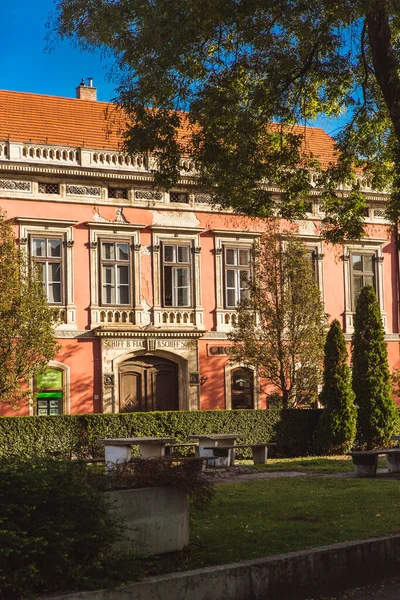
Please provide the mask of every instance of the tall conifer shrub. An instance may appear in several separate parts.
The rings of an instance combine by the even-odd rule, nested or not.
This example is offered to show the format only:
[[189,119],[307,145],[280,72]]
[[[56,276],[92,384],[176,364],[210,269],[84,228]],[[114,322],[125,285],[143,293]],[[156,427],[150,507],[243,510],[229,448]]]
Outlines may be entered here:
[[379,307],[374,290],[371,286],[365,286],[361,291],[357,304],[354,322],[354,331],[352,341],[353,387],[356,397],[356,403],[359,407],[357,421],[357,445],[363,449],[370,449],[387,445],[395,429],[398,417],[392,395],[391,382],[387,358],[387,349],[384,337],[384,331]]
[[345,339],[339,321],[335,319],[331,324],[325,343],[324,368],[324,379],[323,388],[319,399],[325,409],[320,419],[316,437],[316,449],[323,454],[341,454],[349,451],[353,447],[356,431],[356,409],[354,403],[355,395],[352,388],[350,368],[347,363],[348,357]]

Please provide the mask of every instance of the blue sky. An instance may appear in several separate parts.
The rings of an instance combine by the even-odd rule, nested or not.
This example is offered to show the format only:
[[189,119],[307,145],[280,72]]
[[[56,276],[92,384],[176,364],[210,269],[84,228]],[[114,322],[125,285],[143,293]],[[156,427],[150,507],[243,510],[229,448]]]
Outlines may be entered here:
[[[2,30],[0,60],[0,89],[29,92],[59,96],[75,97],[75,89],[84,78],[92,77],[94,86],[98,88],[97,96],[98,100],[109,101],[116,95],[113,83],[109,81],[109,75],[113,61],[102,56],[101,52],[84,52],[74,47],[71,41],[53,40],[51,46],[47,38],[49,31],[46,26],[51,14],[55,12],[55,0],[0,0],[0,21],[3,25]],[[329,133],[335,134],[346,119],[333,120],[321,117],[315,124]]]
[[56,40],[51,51],[46,48],[50,45],[45,38],[48,33],[46,26],[50,13],[54,12],[55,4],[52,0],[0,0],[0,20],[2,27],[0,62],[0,89],[30,92],[60,96],[75,97],[75,89],[83,78],[94,77],[94,84],[98,89],[98,99],[106,101],[115,97],[114,87],[107,79],[108,68],[113,62],[102,57],[100,52],[95,53],[83,52],[73,47],[70,41],[61,42]]

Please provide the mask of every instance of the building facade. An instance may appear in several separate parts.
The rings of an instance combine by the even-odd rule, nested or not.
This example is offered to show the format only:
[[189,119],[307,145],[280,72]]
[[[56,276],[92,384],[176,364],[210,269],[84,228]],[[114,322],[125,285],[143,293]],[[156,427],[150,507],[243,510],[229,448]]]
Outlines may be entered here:
[[[113,106],[96,100],[96,88],[81,84],[74,99],[15,92],[0,91],[0,208],[16,221],[16,234],[21,246],[41,269],[49,303],[59,308],[62,319],[56,333],[62,348],[46,373],[30,384],[39,390],[35,407],[22,407],[20,414],[55,414],[134,411],[251,408],[268,408],[267,394],[259,390],[253,373],[227,361],[228,334],[235,320],[235,307],[243,292],[243,282],[251,268],[251,250],[265,227],[264,222],[214,209],[210,196],[198,187],[188,164],[177,187],[167,193],[153,188],[150,162],[120,153],[124,116]],[[352,332],[355,303],[362,285],[374,285],[383,316],[391,368],[399,367],[399,265],[397,240],[384,219],[385,195],[363,186],[368,201],[367,236],[361,240],[333,247],[322,242],[317,231],[323,216],[316,188],[306,220],[299,222],[299,234],[309,248],[327,314],[340,320],[348,339]],[[310,148],[324,164],[333,157],[333,141],[323,130],[308,128],[306,139]],[[11,414],[2,406],[2,414]]]

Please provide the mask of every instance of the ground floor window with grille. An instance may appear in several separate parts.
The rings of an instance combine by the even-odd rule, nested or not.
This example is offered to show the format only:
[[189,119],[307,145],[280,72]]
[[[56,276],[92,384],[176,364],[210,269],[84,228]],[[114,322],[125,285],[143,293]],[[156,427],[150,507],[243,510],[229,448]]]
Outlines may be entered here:
[[232,409],[254,409],[253,379],[253,371],[247,368],[242,368],[233,369],[231,383],[231,395]]
[[36,407],[36,413],[38,416],[47,415],[58,415],[63,413],[63,372],[59,369],[49,368],[42,374],[36,377],[35,385]]

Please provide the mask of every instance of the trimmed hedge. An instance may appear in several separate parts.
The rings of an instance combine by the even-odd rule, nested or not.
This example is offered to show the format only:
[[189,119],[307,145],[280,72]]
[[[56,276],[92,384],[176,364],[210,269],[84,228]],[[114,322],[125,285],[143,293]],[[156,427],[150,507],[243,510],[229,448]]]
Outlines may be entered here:
[[[73,457],[84,458],[104,457],[104,447],[96,442],[100,438],[152,436],[175,437],[181,443],[191,434],[238,432],[245,436],[241,443],[256,443],[277,441],[276,454],[285,457],[313,455],[313,437],[322,410],[292,410],[181,411],[120,414],[91,414],[79,415],[0,417],[0,461],[12,458],[27,459],[35,457],[57,456],[68,459]],[[250,456],[250,451],[243,451],[242,456]]]

